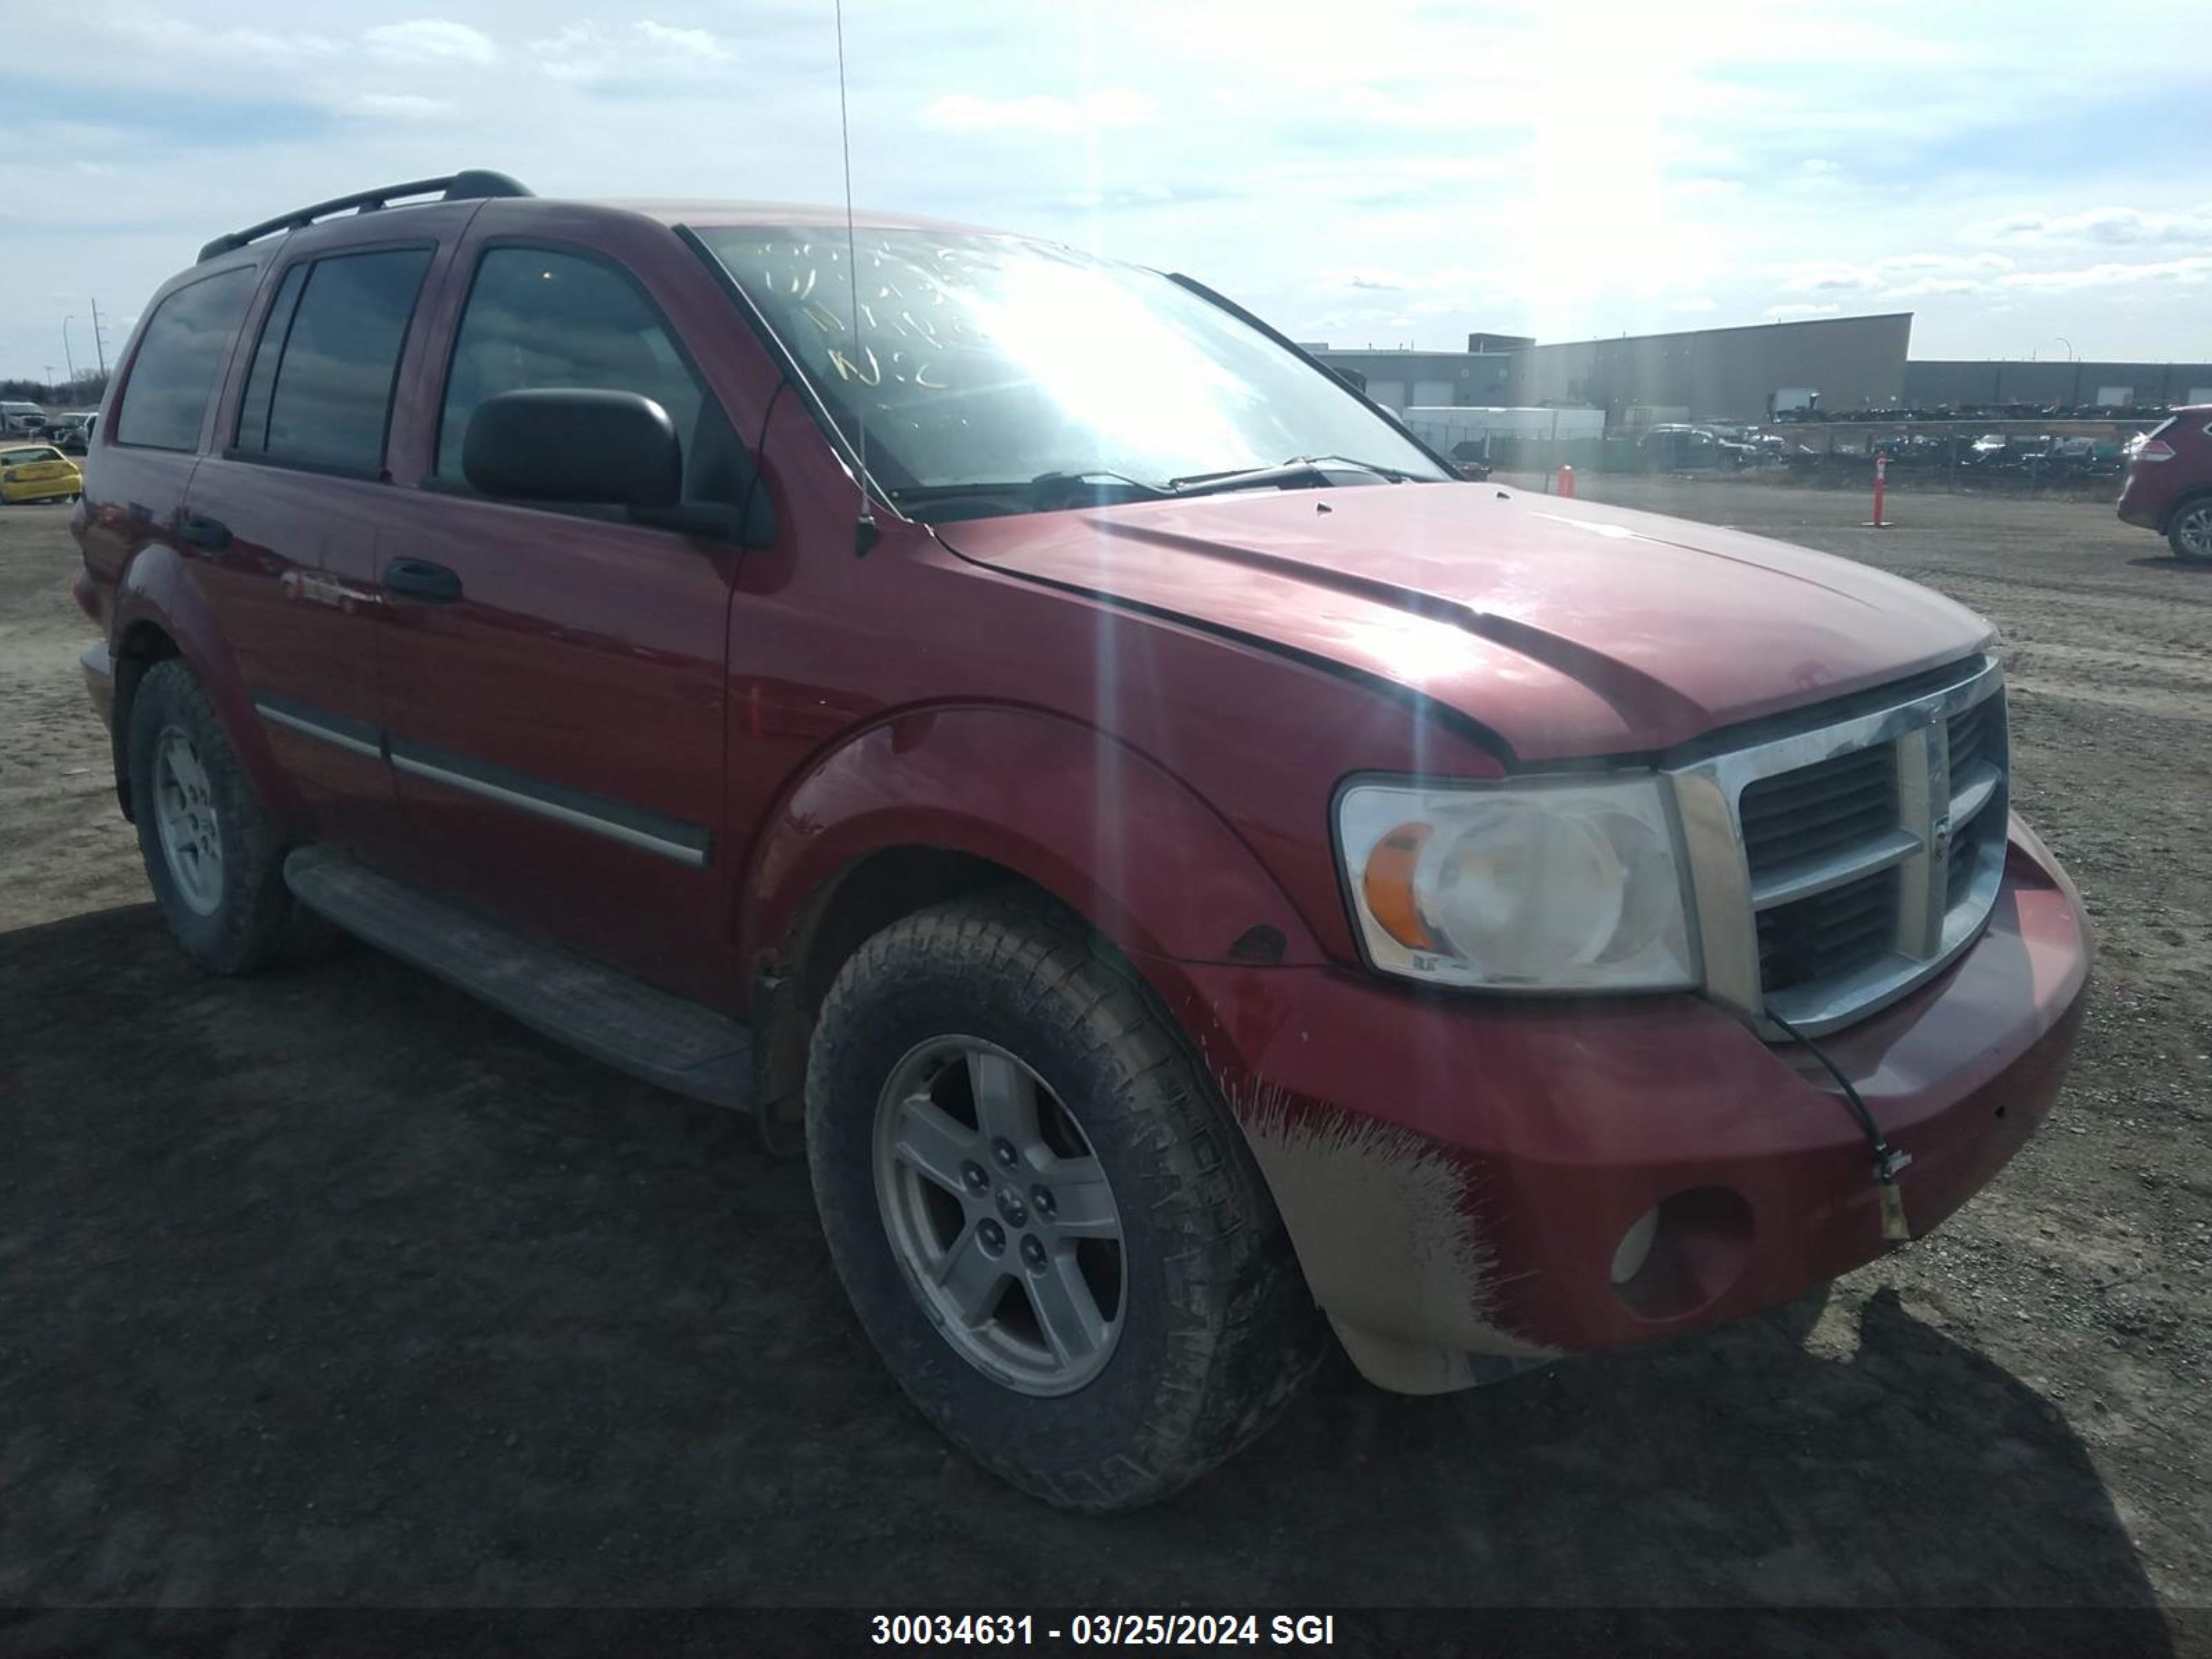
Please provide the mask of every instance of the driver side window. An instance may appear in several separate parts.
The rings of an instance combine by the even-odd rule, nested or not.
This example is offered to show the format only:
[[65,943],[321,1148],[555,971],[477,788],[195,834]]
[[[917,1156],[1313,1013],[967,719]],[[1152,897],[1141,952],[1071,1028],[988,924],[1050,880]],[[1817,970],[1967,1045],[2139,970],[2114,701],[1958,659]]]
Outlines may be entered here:
[[667,412],[679,438],[684,462],[684,501],[705,504],[739,506],[751,479],[751,467],[722,410],[696,377],[652,305],[629,276],[599,259],[533,247],[495,247],[482,256],[453,345],[439,429],[435,476],[463,483],[462,453],[469,418],[484,400],[504,392],[545,388],[581,388],[630,392],[652,398]]

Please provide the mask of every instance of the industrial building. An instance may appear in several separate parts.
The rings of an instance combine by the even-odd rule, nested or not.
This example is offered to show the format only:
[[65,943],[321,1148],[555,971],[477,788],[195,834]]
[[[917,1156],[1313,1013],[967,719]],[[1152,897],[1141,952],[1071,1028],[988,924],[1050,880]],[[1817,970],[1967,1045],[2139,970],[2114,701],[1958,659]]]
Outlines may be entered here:
[[1359,376],[1370,398],[1401,414],[1408,407],[1436,405],[1483,406],[1511,403],[1508,387],[1514,360],[1510,353],[1432,351],[1413,349],[1340,349],[1310,343],[1306,347],[1329,367]]
[[1909,361],[1912,313],[1903,312],[1552,343],[1486,331],[1470,334],[1466,352],[1310,347],[1326,364],[1359,375],[1370,398],[1393,410],[1450,407],[1582,407],[1604,410],[1607,429],[1620,431],[1664,421],[1761,422],[1783,411],[1810,409],[1830,413],[1996,406],[2142,407],[2212,401],[2212,364],[2087,362]]
[[1675,419],[1759,421],[1791,408],[1876,409],[1897,406],[1902,399],[1911,313],[1898,313],[1538,345],[1512,353],[1514,402],[1581,405],[1606,409],[1609,425],[1629,424],[1628,411],[1640,408],[1679,411]]
[[2076,408],[2146,407],[2212,403],[2212,363],[2166,363],[2060,361],[1929,360],[1911,362],[1905,366],[1904,403],[1915,409],[2024,404]]
[[1470,336],[1468,352],[1313,348],[1325,363],[1363,376],[1369,396],[1393,410],[1445,405],[1581,406],[1604,409],[1609,426],[1638,425],[1640,413],[1662,419],[1755,421],[1813,401],[1823,408],[1893,407],[1902,397],[1911,313],[1557,343],[1535,343],[1522,337],[1480,333]]

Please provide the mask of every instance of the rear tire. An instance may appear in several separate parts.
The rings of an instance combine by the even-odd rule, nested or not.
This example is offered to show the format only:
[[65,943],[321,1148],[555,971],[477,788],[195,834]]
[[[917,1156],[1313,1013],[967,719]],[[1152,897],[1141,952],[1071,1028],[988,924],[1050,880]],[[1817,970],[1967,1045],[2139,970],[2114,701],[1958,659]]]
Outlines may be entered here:
[[[1055,1506],[1094,1512],[1127,1510],[1161,1498],[1260,1436],[1295,1396],[1325,1351],[1324,1330],[1258,1171],[1217,1091],[1143,985],[1066,913],[1016,894],[962,898],[902,920],[866,943],[836,978],[813,1036],[806,1090],[807,1144],[815,1192],[833,1261],[866,1332],[903,1389],[944,1433],[994,1474]],[[1006,1145],[993,1127],[1018,1120],[1040,1127]]]
[[202,967],[223,975],[249,973],[268,963],[283,948],[294,907],[280,872],[283,849],[244,773],[200,681],[181,660],[171,658],[154,665],[139,682],[131,702],[127,759],[136,826],[148,877],[166,922],[184,949]]
[[2185,502],[2173,514],[2167,526],[2167,539],[2175,556],[2190,562],[2212,562],[2212,495],[2204,495]]

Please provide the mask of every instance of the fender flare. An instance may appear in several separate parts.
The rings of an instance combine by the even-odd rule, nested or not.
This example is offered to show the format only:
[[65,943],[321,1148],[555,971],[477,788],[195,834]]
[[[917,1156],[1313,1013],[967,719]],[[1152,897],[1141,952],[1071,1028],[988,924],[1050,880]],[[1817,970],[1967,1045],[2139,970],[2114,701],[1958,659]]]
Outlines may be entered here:
[[295,831],[303,822],[304,810],[276,760],[242,676],[210,607],[177,550],[164,543],[152,543],[139,550],[123,571],[113,603],[111,641],[118,672],[113,733],[118,789],[127,796],[127,754],[130,707],[124,695],[124,644],[141,624],[156,627],[173,643],[179,657],[200,681],[252,788],[272,817]]
[[963,854],[1006,867],[1061,901],[1132,959],[1224,960],[1250,929],[1273,928],[1282,939],[1280,962],[1317,963],[1324,959],[1296,906],[1230,823],[1187,782],[1118,738],[1068,716],[1016,705],[967,704],[908,708],[880,719],[819,756],[784,790],[757,836],[750,859],[738,937],[748,961],[781,945],[810,901],[844,872],[876,853],[921,848]]

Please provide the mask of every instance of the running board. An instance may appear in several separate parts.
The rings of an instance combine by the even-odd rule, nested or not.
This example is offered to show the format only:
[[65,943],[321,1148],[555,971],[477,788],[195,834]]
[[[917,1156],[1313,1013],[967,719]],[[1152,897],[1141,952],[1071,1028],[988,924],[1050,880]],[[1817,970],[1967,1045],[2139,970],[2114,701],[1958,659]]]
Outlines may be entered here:
[[299,902],[341,928],[497,1008],[532,1030],[643,1080],[696,1099],[738,1109],[750,1109],[754,1092],[750,1028],[705,1006],[656,988],[560,946],[544,944],[367,868],[326,847],[307,847],[291,853],[283,867],[284,880]]

